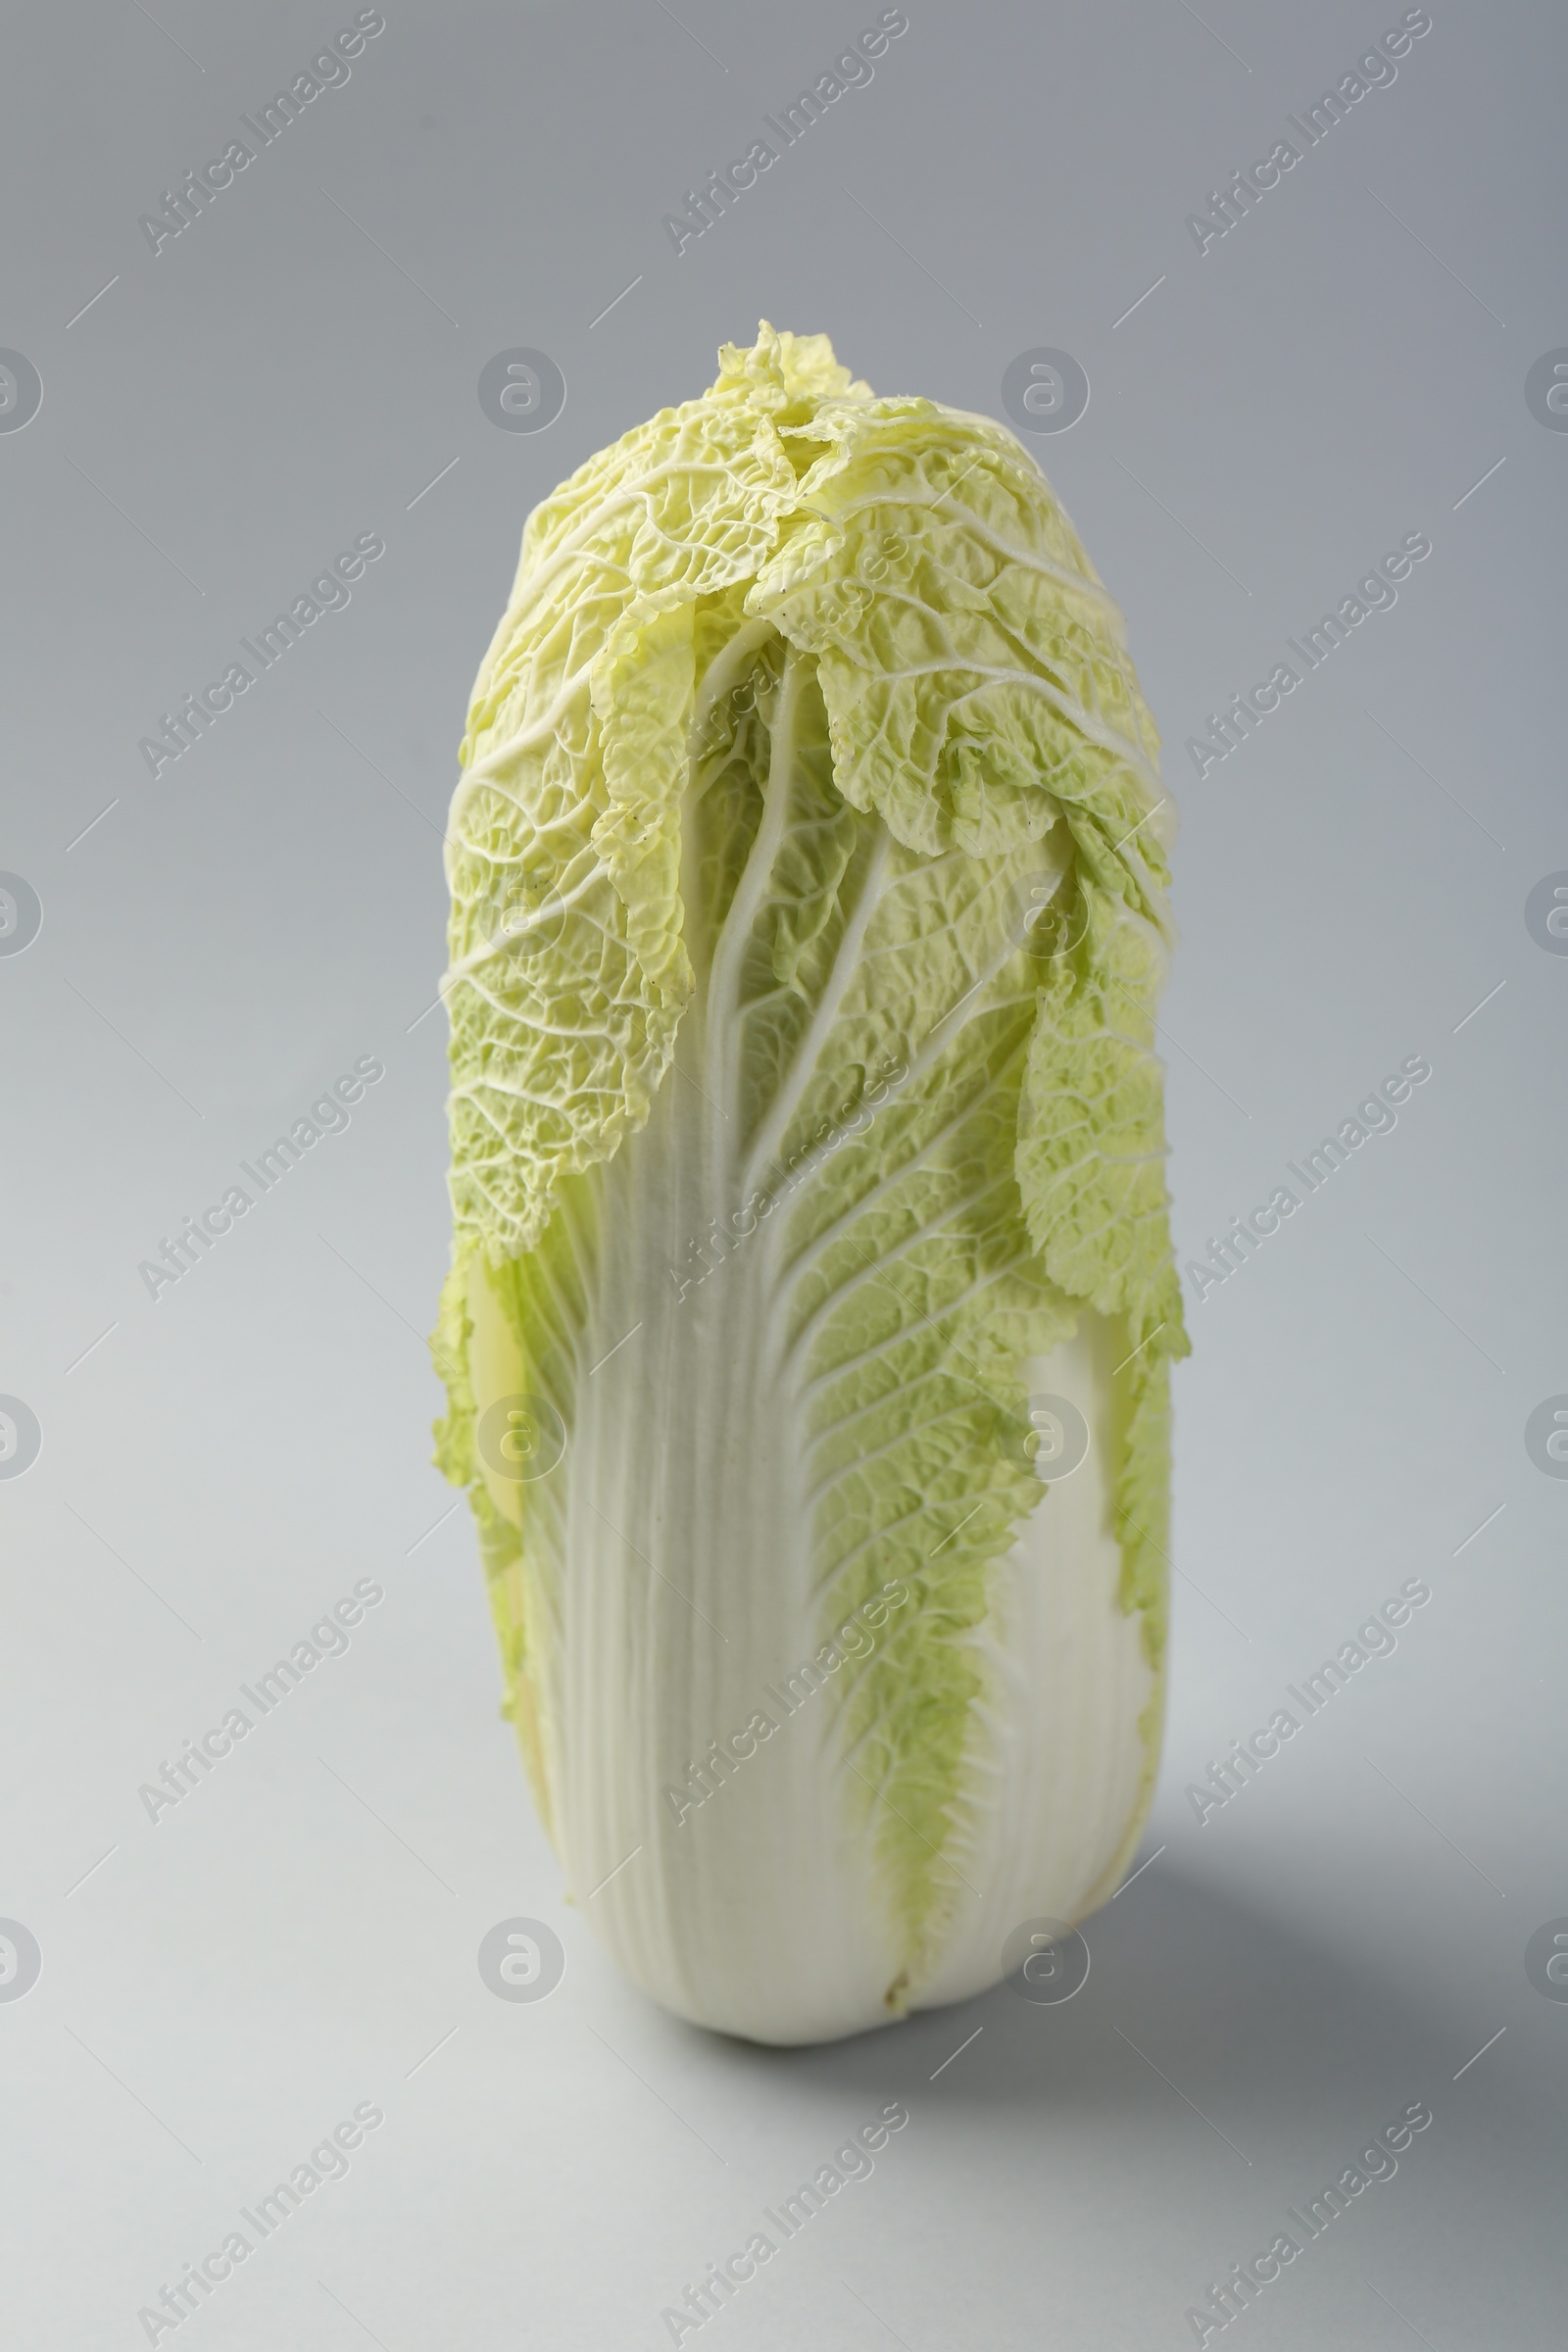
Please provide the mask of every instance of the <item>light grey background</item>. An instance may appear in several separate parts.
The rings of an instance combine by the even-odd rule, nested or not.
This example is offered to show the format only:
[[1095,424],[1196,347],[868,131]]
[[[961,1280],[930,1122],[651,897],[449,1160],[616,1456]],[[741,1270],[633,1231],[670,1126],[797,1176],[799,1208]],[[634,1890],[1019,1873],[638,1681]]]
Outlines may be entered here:
[[[667,2343],[660,2313],[887,2099],[906,2100],[910,2126],[711,2326],[734,2347],[1136,2347],[1192,2342],[1184,2312],[1415,2099],[1434,2126],[1238,2323],[1256,2351],[1559,2341],[1568,2014],[1525,1979],[1528,1936],[1567,1910],[1562,1696],[1564,1484],[1526,1457],[1526,1415],[1567,1385],[1560,1067],[1568,966],[1526,933],[1530,886],[1567,863],[1560,693],[1567,440],[1527,412],[1526,369],[1562,344],[1562,12],[1434,0],[1432,32],[1242,224],[1200,256],[1184,219],[1400,18],[1397,5],[908,6],[908,33],[723,220],[677,259],[660,221],[878,11],[386,3],[386,31],[195,224],[154,256],[137,221],[355,14],[128,0],[14,24],[4,98],[5,300],[0,334],[42,373],[42,411],[0,444],[6,809],[0,857],[41,895],[41,935],[3,961],[6,1310],[0,1383],[40,1416],[43,1453],[0,1494],[6,1613],[0,1908],[39,1938],[42,1978],[0,2015],[10,2326],[34,2352],[144,2342],[136,2314],[364,2099],[386,2124],[185,2326],[210,2348]],[[1089,372],[1088,414],[1039,454],[1126,613],[1183,815],[1167,1028],[1172,1182],[1184,1263],[1411,1053],[1433,1078],[1245,1271],[1191,1307],[1196,1353],[1179,1374],[1171,1722],[1144,1872],[1089,1929],[1092,1978],[1060,2010],[993,1995],[835,2048],[780,2055],[717,2041],[663,2018],[619,1982],[563,1893],[507,1729],[471,1530],[426,1462],[437,1391],[423,1347],[446,1255],[443,1132],[441,825],[468,686],[509,586],[526,510],[591,451],[713,378],[715,347],[759,319],[832,337],[871,383],[992,413],[1018,352],[1059,345]],[[135,1269],[357,1055],[386,1062],[354,1117],[155,1305]],[[1434,1599],[1242,1796],[1199,1826],[1183,1788],[1411,1575]],[[362,531],[387,542],[353,595],[155,783],[136,744]],[[363,1576],[386,1601],[193,1796],[150,1824],[136,1789]],[[1183,743],[1412,530],[1433,555],[1242,750],[1198,781]],[[484,1933],[519,1913],[556,1927],[568,1970],[546,2002],[495,2000],[474,1962]],[[514,344],[548,351],[569,389],[547,432],[501,433],[475,399],[484,362]]]

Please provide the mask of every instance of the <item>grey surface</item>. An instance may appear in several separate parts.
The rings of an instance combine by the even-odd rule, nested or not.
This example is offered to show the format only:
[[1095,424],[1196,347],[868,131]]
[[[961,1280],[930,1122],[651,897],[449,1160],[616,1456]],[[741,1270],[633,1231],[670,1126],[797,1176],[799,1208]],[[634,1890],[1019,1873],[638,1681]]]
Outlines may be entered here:
[[[1200,255],[1184,220],[1401,14],[1151,0],[1089,11],[910,5],[908,33],[724,220],[677,258],[660,222],[877,12],[388,5],[386,31],[188,230],[153,255],[137,217],[315,54],[336,19],[159,1],[14,23],[5,100],[6,344],[40,371],[43,407],[0,446],[7,805],[0,858],[39,894],[41,933],[1,966],[6,1167],[2,1388],[37,1413],[43,1452],[0,1492],[5,1609],[1,1910],[38,1938],[40,1980],[0,2014],[11,2332],[36,2352],[145,2342],[136,2314],[357,2104],[379,2102],[385,2126],[185,2324],[210,2347],[656,2346],[662,2310],[886,2100],[906,2100],[910,2126],[711,2326],[735,2346],[1155,2348],[1195,2340],[1185,2311],[1413,2100],[1435,2123],[1236,2323],[1256,2348],[1558,2342],[1568,2008],[1527,1981],[1526,1941],[1564,1913],[1563,1525],[1568,1490],[1526,1454],[1527,1415],[1568,1386],[1561,1250],[1563,958],[1526,929],[1529,890],[1567,865],[1560,687],[1566,437],[1526,407],[1526,371],[1568,339],[1560,285],[1562,14],[1435,0],[1433,31],[1240,225]],[[471,1532],[425,1459],[437,1394],[423,1347],[445,1257],[443,1086],[441,824],[468,685],[509,586],[525,511],[589,452],[712,378],[714,346],[758,320],[822,330],[871,382],[996,414],[1015,356],[1062,348],[1088,372],[1088,413],[1039,450],[1129,624],[1183,815],[1175,902],[1185,940],[1167,1005],[1172,1179],[1184,1264],[1409,1054],[1434,1076],[1244,1271],[1191,1305],[1196,1355],[1178,1374],[1177,1583],[1170,1727],[1144,1872],[1089,1929],[1090,1983],[1060,2009],[992,1996],[820,2052],[762,2053],[676,2026],[620,1984],[563,1894],[507,1730]],[[336,1134],[156,1304],[136,1265],[359,1054],[387,1070]],[[1410,1576],[1433,1600],[1243,1795],[1200,1825],[1183,1789]],[[1245,747],[1198,780],[1184,742],[1408,531],[1433,554]],[[362,531],[386,555],[181,760],[149,777],[137,741]],[[198,1791],[151,1824],[136,1789],[362,1577],[386,1600]],[[546,2001],[498,2001],[477,1973],[480,1938],[517,1915],[556,1929],[567,1970]],[[568,390],[547,430],[498,431],[475,395],[485,363],[518,346],[550,355]]]

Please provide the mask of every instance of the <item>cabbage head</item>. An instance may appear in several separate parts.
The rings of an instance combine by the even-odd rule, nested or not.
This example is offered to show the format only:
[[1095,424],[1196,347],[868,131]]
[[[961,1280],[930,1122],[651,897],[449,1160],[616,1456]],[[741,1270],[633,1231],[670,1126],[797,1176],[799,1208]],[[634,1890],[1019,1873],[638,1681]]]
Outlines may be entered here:
[[1021,1924],[1080,1919],[1112,1890],[1136,1843],[1156,1765],[1166,1624],[1169,1363],[1187,1349],[1169,1237],[1155,1004],[1166,966],[1169,810],[1120,615],[1033,458],[994,421],[853,381],[825,339],[763,325],[702,397],[662,412],[582,466],[528,517],[515,583],[475,683],[447,838],[453,1262],[432,1346],[450,1396],[437,1460],[471,1499],[520,1752],[571,1895],[627,1975],[683,2018],[772,2044],[840,2036],[995,1984]]

